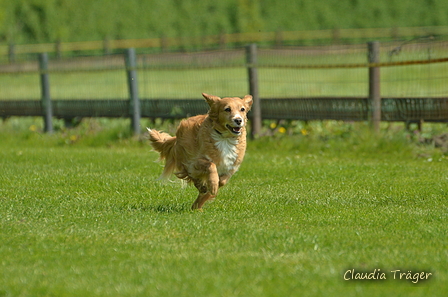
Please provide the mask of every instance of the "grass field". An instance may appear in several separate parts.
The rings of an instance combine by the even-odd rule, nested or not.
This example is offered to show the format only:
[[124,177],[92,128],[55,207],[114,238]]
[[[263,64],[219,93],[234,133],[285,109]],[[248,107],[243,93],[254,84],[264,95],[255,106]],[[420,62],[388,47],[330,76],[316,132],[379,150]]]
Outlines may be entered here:
[[[311,123],[303,134],[282,135],[250,141],[246,157],[240,170],[220,192],[216,201],[207,205],[202,213],[188,210],[197,192],[191,187],[182,189],[179,183],[162,184],[156,180],[162,169],[146,143],[127,137],[127,122],[94,120],[73,130],[61,130],[50,136],[39,133],[41,123],[32,119],[11,119],[0,125],[0,256],[0,296],[366,296],[444,296],[448,290],[448,241],[447,237],[448,189],[448,157],[429,145],[419,145],[400,127],[392,126],[379,137],[370,134],[363,124]],[[387,280],[344,280],[350,268],[358,272],[384,271]],[[407,271],[432,273],[427,280],[394,279],[393,270]]]

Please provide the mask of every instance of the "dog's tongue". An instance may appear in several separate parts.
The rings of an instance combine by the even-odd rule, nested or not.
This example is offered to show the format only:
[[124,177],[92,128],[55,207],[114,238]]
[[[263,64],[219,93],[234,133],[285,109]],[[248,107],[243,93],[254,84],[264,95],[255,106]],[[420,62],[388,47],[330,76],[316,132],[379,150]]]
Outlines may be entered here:
[[238,133],[240,132],[241,128],[239,127],[232,127],[233,132]]

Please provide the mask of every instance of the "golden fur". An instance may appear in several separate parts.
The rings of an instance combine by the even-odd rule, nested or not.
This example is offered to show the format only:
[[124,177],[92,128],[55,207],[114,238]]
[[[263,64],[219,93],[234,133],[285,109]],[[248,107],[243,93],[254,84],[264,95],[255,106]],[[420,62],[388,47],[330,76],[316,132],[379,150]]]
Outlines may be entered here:
[[179,178],[193,183],[200,193],[192,206],[192,209],[201,209],[205,202],[214,198],[218,194],[218,189],[226,184],[230,178],[238,169],[243,160],[246,148],[246,133],[247,113],[252,105],[252,96],[247,95],[243,98],[233,97],[222,98],[202,93],[210,108],[208,114],[195,116],[182,120],[179,125],[175,136],[148,128],[149,136],[152,147],[160,154],[160,158],[165,160],[165,167],[161,177],[168,179],[173,172]]

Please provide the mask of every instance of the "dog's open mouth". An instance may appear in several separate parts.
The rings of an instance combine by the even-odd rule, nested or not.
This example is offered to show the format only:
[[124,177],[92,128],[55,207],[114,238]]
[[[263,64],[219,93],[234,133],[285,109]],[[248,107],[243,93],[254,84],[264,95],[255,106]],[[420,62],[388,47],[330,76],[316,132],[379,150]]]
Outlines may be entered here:
[[242,127],[231,127],[231,126],[227,124],[226,126],[232,133],[236,134],[240,134],[241,132]]

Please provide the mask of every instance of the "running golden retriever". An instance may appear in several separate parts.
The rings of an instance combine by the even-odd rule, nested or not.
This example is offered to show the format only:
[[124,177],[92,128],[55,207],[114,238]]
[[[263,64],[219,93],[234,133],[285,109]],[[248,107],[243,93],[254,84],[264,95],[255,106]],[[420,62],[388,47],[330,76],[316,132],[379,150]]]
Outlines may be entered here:
[[215,198],[220,187],[224,186],[238,169],[244,158],[246,147],[246,132],[247,114],[253,103],[251,95],[247,95],[243,98],[233,97],[222,98],[202,93],[210,108],[208,114],[195,116],[182,120],[177,129],[176,136],[170,136],[169,134],[148,128],[149,136],[152,146],[160,155],[160,159],[165,161],[165,166],[161,178],[169,178],[173,172],[178,178],[194,183],[199,192],[199,194],[191,209],[201,209],[205,202]]

